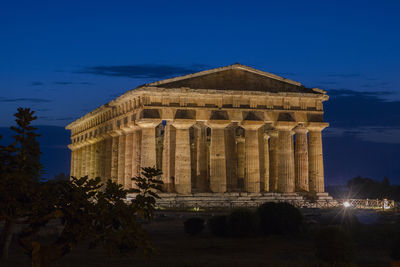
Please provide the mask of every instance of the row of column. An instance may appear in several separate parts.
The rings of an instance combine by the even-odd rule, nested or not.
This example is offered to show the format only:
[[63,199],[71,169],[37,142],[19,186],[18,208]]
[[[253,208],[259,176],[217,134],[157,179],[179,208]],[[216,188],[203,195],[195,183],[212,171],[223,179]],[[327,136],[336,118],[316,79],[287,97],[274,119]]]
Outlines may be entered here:
[[[217,121],[200,124],[190,120],[169,122],[165,125],[162,149],[162,175],[165,191],[188,194],[194,191],[201,192],[222,192],[241,190],[248,192],[324,192],[324,186],[322,143],[321,131],[325,127],[317,126],[297,126],[292,123],[280,124],[276,125],[275,129],[264,132],[264,123],[256,122],[245,122],[240,125],[244,130],[244,136],[236,136],[235,128],[230,121]],[[155,167],[157,159],[156,136],[156,127],[161,121],[140,122],[133,127],[116,131],[85,143],[72,151],[71,170],[71,175],[78,177],[84,176],[110,178],[127,188],[134,186],[130,178],[140,174],[141,167]],[[195,132],[191,141],[189,130],[193,126]],[[207,127],[211,130],[209,141],[207,137]],[[295,134],[295,145],[292,139]]]

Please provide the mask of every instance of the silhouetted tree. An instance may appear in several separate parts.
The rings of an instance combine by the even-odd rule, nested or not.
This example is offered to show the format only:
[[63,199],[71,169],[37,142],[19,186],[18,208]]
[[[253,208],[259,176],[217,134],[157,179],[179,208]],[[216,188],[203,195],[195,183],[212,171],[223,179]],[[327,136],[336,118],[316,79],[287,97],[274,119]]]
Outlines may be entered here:
[[348,186],[351,196],[357,198],[380,198],[378,199],[387,198],[391,198],[395,197],[397,186],[391,186],[388,178],[386,176],[381,182],[370,178],[365,178],[358,176],[348,181]]
[[30,212],[32,204],[32,197],[40,176],[41,168],[39,143],[35,140],[39,135],[35,133],[36,128],[31,126],[31,122],[36,119],[35,113],[28,108],[18,108],[18,112],[15,114],[17,126],[12,126],[11,129],[16,134],[12,137],[16,140],[12,144],[0,147],[0,221],[4,221],[4,226],[2,231],[0,240],[1,258],[7,258],[9,246],[12,238],[12,233],[15,223],[28,213]]
[[[153,190],[160,190],[162,182],[153,178],[162,172],[151,168],[145,168],[142,173],[143,177],[138,177],[134,180],[139,180],[138,189],[125,190],[119,185],[109,180],[103,185],[100,178],[92,179],[85,177],[79,178],[72,177],[70,181],[50,181],[41,184],[31,213],[27,219],[30,225],[23,230],[18,241],[32,260],[32,266],[37,267],[48,266],[68,253],[80,242],[85,241],[89,242],[89,249],[101,245],[109,252],[126,254],[134,252],[138,248],[148,254],[154,251],[138,219],[147,220],[152,218],[155,206],[155,200],[159,196]],[[44,228],[51,220],[59,220],[63,226],[62,231],[50,244],[41,242],[37,237],[37,233]],[[130,203],[126,202],[127,193],[137,193],[136,197]]]

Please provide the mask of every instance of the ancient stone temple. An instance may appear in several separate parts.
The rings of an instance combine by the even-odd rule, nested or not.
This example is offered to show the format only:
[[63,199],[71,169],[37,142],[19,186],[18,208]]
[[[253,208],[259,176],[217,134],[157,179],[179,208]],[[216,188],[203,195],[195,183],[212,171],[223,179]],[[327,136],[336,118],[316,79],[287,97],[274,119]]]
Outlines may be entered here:
[[252,193],[307,193],[314,194],[324,192],[324,173],[321,131],[329,125],[323,121],[323,102],[329,99],[325,91],[315,88],[308,88],[297,82],[239,64],[209,70],[143,85],[126,93],[69,124],[66,128],[71,130],[71,176],[83,176],[109,178],[129,188],[133,186],[131,177],[139,175],[141,167],[155,166],[163,171],[164,191],[184,195],[206,192],[211,193],[247,192]]

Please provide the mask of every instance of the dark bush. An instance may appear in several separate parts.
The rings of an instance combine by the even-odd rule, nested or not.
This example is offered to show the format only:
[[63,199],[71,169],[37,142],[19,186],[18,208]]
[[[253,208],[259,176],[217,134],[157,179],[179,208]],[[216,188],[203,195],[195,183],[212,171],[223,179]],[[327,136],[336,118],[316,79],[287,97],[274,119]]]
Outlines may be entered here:
[[276,234],[280,235],[285,234],[295,234],[299,232],[301,228],[303,221],[303,217],[300,211],[296,208],[290,204],[286,203],[279,203],[267,202],[260,206],[257,210],[257,214],[259,218],[260,224],[260,232],[265,235]]
[[192,235],[195,235],[201,233],[204,228],[204,221],[202,218],[196,217],[195,217],[187,219],[184,223],[184,227],[185,233]]
[[227,225],[227,216],[215,216],[209,219],[207,224],[210,231],[213,235],[218,236],[224,236],[226,235]]
[[394,240],[394,241],[391,246],[390,253],[390,257],[395,260],[400,260],[400,236],[397,236]]
[[337,227],[333,226],[329,226],[320,230],[316,235],[314,239],[314,243],[316,256],[320,259],[325,262],[334,263],[346,263],[351,262],[354,257],[354,243],[351,237],[348,233]]
[[235,237],[241,237],[248,236],[255,232],[257,228],[257,218],[251,210],[243,208],[239,208],[241,209],[236,209],[231,212],[227,219],[227,231],[228,235]]

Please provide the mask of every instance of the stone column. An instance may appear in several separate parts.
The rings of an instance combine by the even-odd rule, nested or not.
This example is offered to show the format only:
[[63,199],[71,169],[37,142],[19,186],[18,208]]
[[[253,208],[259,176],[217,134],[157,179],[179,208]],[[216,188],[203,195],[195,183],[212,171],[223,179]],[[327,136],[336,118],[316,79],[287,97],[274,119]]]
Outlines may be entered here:
[[86,169],[86,162],[87,156],[86,158],[87,145],[85,141],[85,144],[82,146],[81,151],[81,172],[80,172],[82,177],[85,176],[87,176]]
[[227,190],[229,191],[233,191],[237,190],[238,186],[237,167],[237,161],[236,138],[236,125],[232,125],[229,127],[225,128],[225,136],[226,158],[226,162],[227,184]]
[[90,170],[91,170],[91,154],[92,146],[90,142],[87,142],[86,149],[86,168],[85,172],[88,177],[91,178],[92,178]]
[[118,184],[125,185],[125,148],[126,136],[125,134],[121,132],[118,138],[118,176],[117,174],[118,180]]
[[162,173],[163,171],[162,179],[164,183],[163,187],[166,192],[174,192],[175,166],[175,147],[176,129],[172,126],[170,121],[168,121],[164,129],[163,151],[162,164]]
[[[132,155],[132,177],[135,177],[140,176],[141,168],[140,170],[141,150],[141,131],[139,127],[136,127],[132,133],[132,144],[133,148]],[[131,181],[133,189],[137,187],[135,183],[135,181]]]
[[133,177],[132,173],[133,145],[133,135],[132,130],[126,130],[125,151],[125,157],[124,176],[124,188],[129,190],[132,186],[132,182],[131,178]]
[[270,166],[269,147],[269,140],[270,136],[266,133],[263,134],[264,142],[263,152],[264,156],[264,190],[265,192],[269,192],[270,190],[270,181],[269,179],[270,175],[270,171],[269,164]]
[[95,140],[92,140],[90,146],[90,162],[89,177],[92,179],[96,178],[95,177],[96,159],[95,160],[96,152],[96,145]]
[[118,148],[119,142],[119,136],[117,132],[112,132],[111,135],[112,136],[111,143],[111,150],[111,177],[112,181],[117,183],[118,181],[118,154],[119,146]]
[[231,122],[223,120],[219,121],[215,120],[216,121],[208,121],[207,124],[211,129],[210,155],[210,191],[217,193],[223,193],[227,191],[226,159],[225,138],[225,129]]
[[175,177],[175,189],[177,193],[184,194],[191,194],[191,168],[190,145],[190,140],[189,129],[195,122],[186,120],[178,121],[177,120],[172,124],[176,131],[176,136],[175,159]]
[[243,136],[239,136],[236,138],[237,154],[237,167],[238,181],[238,185],[240,189],[244,189],[245,166],[245,139]]
[[298,126],[294,129],[295,133],[295,192],[309,192],[309,184],[308,182],[309,178],[309,170],[308,165],[309,161],[308,156],[308,152],[307,129],[302,126]]
[[244,188],[246,192],[257,193],[261,192],[261,165],[260,152],[259,131],[260,127],[264,124],[264,122],[252,121],[243,121],[242,126],[245,130],[245,173]]
[[105,169],[106,162],[105,153],[106,149],[105,144],[105,135],[106,137],[105,133],[102,138],[98,143],[97,149],[98,153],[98,159],[99,177],[100,177],[102,182],[106,182],[107,178],[108,179],[105,174]]
[[294,192],[295,188],[295,180],[294,157],[293,136],[294,132],[292,130],[296,123],[294,122],[278,122],[276,126],[279,132],[278,135],[278,191],[284,193],[290,193]]
[[76,153],[74,148],[72,144],[68,145],[68,147],[71,151],[71,155],[70,172],[70,176],[68,177],[74,176],[75,178],[75,157]]
[[269,191],[272,192],[277,192],[278,190],[278,174],[279,170],[278,161],[278,131],[276,130],[271,130],[267,132],[270,137],[269,142],[269,170],[270,168],[269,177]]
[[310,123],[307,127],[309,131],[309,191],[313,193],[319,193],[324,192],[324,170],[323,161],[322,142],[322,138],[321,131],[330,124],[326,123]]
[[112,175],[111,177],[112,155],[112,137],[108,135],[105,138],[105,177],[107,180],[109,179],[113,180],[111,179]]
[[144,120],[137,122],[137,123],[140,127],[142,131],[141,138],[141,165],[140,163],[141,168],[148,167],[156,167],[156,152],[155,127],[162,121],[158,120]]
[[195,124],[194,131],[195,135],[196,157],[196,188],[201,192],[205,192],[209,190],[207,172],[208,174],[207,147],[207,127],[201,124]]

